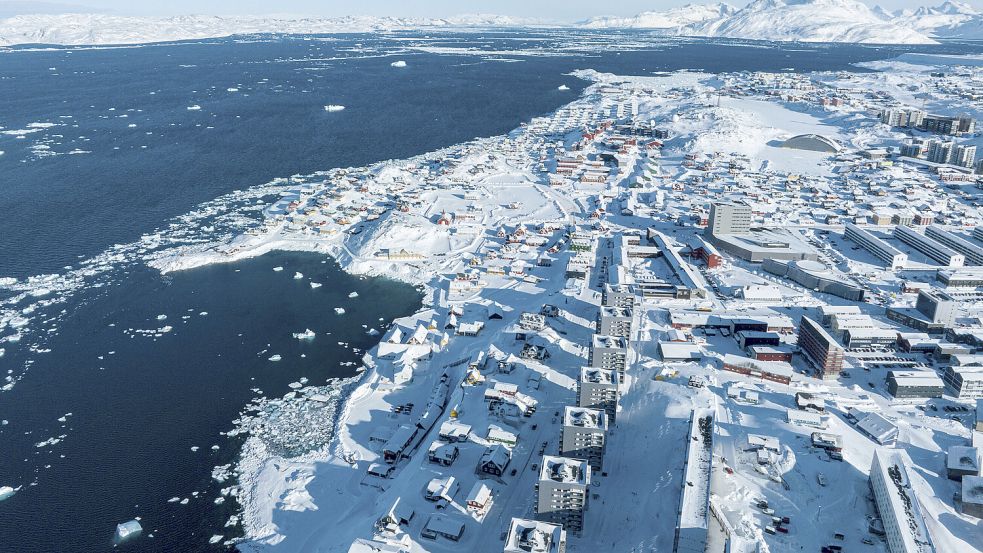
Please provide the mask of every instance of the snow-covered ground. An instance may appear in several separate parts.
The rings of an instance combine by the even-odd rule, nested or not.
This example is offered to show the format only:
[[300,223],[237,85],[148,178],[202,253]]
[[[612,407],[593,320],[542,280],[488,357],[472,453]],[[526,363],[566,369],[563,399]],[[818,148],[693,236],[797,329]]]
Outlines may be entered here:
[[[335,256],[346,270],[401,279],[425,286],[428,302],[420,313],[397,321],[365,359],[366,370],[353,380],[322,387],[303,387],[241,419],[238,431],[250,435],[228,492],[241,502],[246,551],[345,551],[356,539],[384,541],[410,551],[499,551],[511,517],[536,518],[534,487],[540,455],[558,453],[559,411],[575,401],[576,378],[586,359],[603,282],[613,278],[615,264],[635,278],[679,279],[665,259],[616,255],[623,233],[655,226],[685,251],[710,200],[743,198],[756,206],[756,225],[784,228],[815,248],[831,273],[869,288],[874,302],[902,301],[897,275],[838,235],[842,227],[827,216],[852,217],[871,211],[850,192],[852,178],[909,184],[888,186],[887,200],[865,199],[876,206],[935,205],[941,192],[920,164],[873,164],[852,152],[897,143],[904,136],[876,122],[876,105],[908,101],[919,86],[940,107],[960,100],[929,81],[924,66],[893,62],[871,75],[709,75],[689,72],[657,77],[623,77],[582,70],[577,76],[595,81],[580,99],[505,136],[482,139],[416,158],[292,179],[265,190],[280,192],[245,234],[224,241],[183,246],[156,254],[151,263],[164,272],[258,255],[273,249],[311,250]],[[896,422],[901,430],[896,449],[905,451],[916,469],[913,483],[938,551],[977,551],[973,522],[952,505],[953,484],[939,474],[939,458],[949,446],[967,442],[966,424],[891,399],[883,384],[885,372],[850,356],[851,380],[818,381],[798,354],[792,384],[770,382],[719,370],[721,355],[744,355],[732,337],[694,332],[689,336],[707,355],[701,363],[660,362],[656,346],[670,333],[668,310],[706,309],[785,316],[792,325],[821,306],[850,304],[762,271],[759,265],[729,257],[723,268],[703,272],[704,298],[641,301],[619,416],[609,433],[604,473],[595,475],[583,534],[569,537],[568,551],[672,549],[685,448],[665,446],[687,440],[690,412],[709,409],[715,420],[712,472],[706,484],[712,510],[738,538],[768,551],[800,551],[832,543],[834,530],[851,550],[884,551],[882,543],[866,529],[875,512],[867,496],[867,475],[876,445],[844,417],[849,408],[861,406]],[[625,144],[599,184],[556,173],[559,160],[608,152],[616,128],[606,122],[651,121],[670,135],[658,143]],[[833,461],[809,443],[812,430],[784,420],[796,392],[814,393],[827,400],[826,431],[843,437],[843,462]],[[433,426],[426,426],[405,459],[388,466],[382,459],[381,445],[402,425],[413,425],[442,381],[449,383],[449,398]],[[519,436],[503,476],[480,478],[474,468],[487,445],[490,425],[505,427]],[[561,309],[533,339],[551,354],[546,360],[521,359],[514,326],[523,311],[538,312],[547,303]],[[538,405],[534,415],[514,418],[490,413],[482,395],[497,384],[513,385]],[[441,424],[450,420],[472,427],[451,467],[428,462],[427,453]],[[420,537],[429,515],[440,512],[465,525],[460,543]],[[567,278],[568,262],[578,255],[564,245],[574,230],[592,239],[587,278]],[[828,136],[844,149],[836,155],[783,147],[786,138],[812,134]],[[384,533],[373,526],[397,501],[417,514],[409,523]],[[460,485],[448,502],[427,502],[423,493],[431,480],[450,476]],[[749,435],[763,435],[781,445],[763,470],[759,456],[747,452]],[[481,512],[470,511],[463,501],[478,480],[492,488],[493,504]],[[766,535],[771,518],[753,505],[763,499],[789,522],[786,534]],[[475,374],[467,363],[478,351],[508,362],[514,369],[502,372],[493,361]],[[781,299],[752,303],[740,297],[748,287],[773,288]],[[887,241],[911,253],[913,270],[932,270],[933,262],[887,236]],[[367,473],[373,464],[393,467],[388,479]],[[462,323],[482,326],[476,337],[456,334]],[[738,390],[757,392],[757,403],[735,399]],[[859,306],[888,324],[875,302]],[[315,436],[294,436],[314,423],[322,430]],[[686,385],[692,376],[707,384],[697,389]],[[725,538],[714,529],[711,543]]]
[[[575,402],[578,375],[586,363],[604,283],[664,284],[693,293],[638,299],[618,420],[609,429],[604,468],[593,475],[583,534],[568,536],[568,552],[672,550],[681,490],[709,494],[710,540],[719,544],[724,532],[763,551],[794,552],[840,543],[850,551],[886,552],[886,545],[867,531],[875,512],[867,497],[867,479],[875,448],[903,451],[911,463],[912,485],[938,551],[979,551],[979,521],[959,512],[952,499],[957,485],[944,477],[943,452],[970,439],[969,418],[939,409],[962,404],[949,397],[928,401],[894,401],[883,384],[886,373],[865,351],[848,352],[845,376],[821,381],[796,348],[792,327],[824,305],[854,305],[884,329],[911,332],[885,317],[886,305],[909,306],[915,298],[900,287],[903,280],[931,281],[939,264],[892,237],[880,215],[927,215],[955,233],[980,223],[981,195],[972,181],[943,182],[935,165],[879,153],[925,131],[890,128],[877,118],[884,108],[918,105],[937,112],[978,114],[963,78],[931,76],[959,59],[907,59],[876,63],[879,73],[709,74],[687,72],[635,78],[580,70],[575,76],[593,82],[578,99],[503,136],[479,139],[409,159],[290,177],[211,201],[175,225],[175,230],[114,251],[83,269],[97,274],[114,259],[148,263],[163,272],[243,259],[275,250],[313,251],[333,256],[351,273],[389,276],[424,288],[425,308],[387,328],[355,378],[316,387],[297,381],[279,399],[260,399],[245,409],[233,433],[248,436],[239,462],[212,474],[243,507],[235,519],[247,532],[239,547],[251,551],[347,551],[356,540],[376,540],[407,551],[500,551],[512,517],[535,518],[535,485],[542,456],[558,454],[562,410]],[[824,275],[865,289],[868,300],[856,302],[808,288],[727,253],[714,269],[694,257],[712,202],[740,201],[752,206],[752,226],[770,228],[814,256]],[[731,334],[671,324],[673,316],[698,318],[708,313],[782,321],[781,347],[792,356],[789,385],[721,370],[723,356],[747,356]],[[826,400],[826,431],[841,436],[843,461],[835,461],[810,443],[812,430],[786,421],[796,392],[809,392]],[[845,221],[859,222],[911,257],[904,271],[887,270],[881,260],[842,236]],[[692,412],[713,414],[711,474],[684,473]],[[517,435],[509,464],[501,476],[479,476],[475,467],[488,445],[492,425]],[[878,446],[845,417],[854,406],[878,413],[899,426],[897,444]],[[450,467],[426,459],[444,422],[471,426]],[[537,408],[527,417],[491,411],[484,395],[497,387],[519,393]],[[1,285],[24,295],[79,286],[83,273]],[[421,537],[429,516],[439,513],[465,526],[460,542]],[[702,352],[698,363],[661,360],[658,345],[680,336]],[[404,426],[421,428],[402,458],[386,464],[382,446]],[[967,290],[958,305],[961,328],[977,329],[983,302]],[[397,502],[416,513],[410,522],[384,530],[374,525]],[[430,501],[423,496],[432,479],[449,477],[459,483],[446,500]],[[492,490],[492,503],[479,511],[466,507],[468,492],[480,480]],[[542,329],[517,332],[522,312],[548,312]],[[766,534],[774,519],[756,506],[764,498],[777,516],[788,516],[787,533]],[[933,374],[943,365],[918,353],[897,357]],[[787,138],[815,135],[809,144],[837,149],[828,153],[787,147]],[[28,314],[6,310],[0,328],[29,324]],[[751,453],[749,439],[775,444],[774,455]],[[688,507],[681,520],[691,524],[707,511]],[[979,79],[979,69],[960,65],[956,71]],[[979,138],[968,132],[954,140],[969,145]],[[548,352],[547,358],[532,359],[523,352]],[[194,233],[207,219],[210,232]]]

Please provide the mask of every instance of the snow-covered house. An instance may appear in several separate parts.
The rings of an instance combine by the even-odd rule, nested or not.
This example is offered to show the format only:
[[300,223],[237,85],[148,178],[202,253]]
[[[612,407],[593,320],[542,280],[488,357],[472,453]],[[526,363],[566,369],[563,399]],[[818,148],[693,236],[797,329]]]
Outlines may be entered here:
[[444,501],[450,504],[460,487],[459,483],[453,476],[442,477],[434,478],[429,481],[424,491],[425,499],[432,502]]
[[431,445],[428,451],[428,460],[432,463],[448,466],[452,465],[454,461],[458,458],[460,451],[456,445],[439,441],[434,441]]
[[496,443],[488,447],[483,453],[478,463],[476,471],[480,474],[484,474],[496,476],[502,476],[505,472],[511,460],[512,453],[510,449],[501,444]]
[[439,437],[448,442],[466,442],[471,434],[472,426],[453,421],[447,421],[442,423],[439,430]]
[[479,513],[486,511],[490,507],[492,500],[492,489],[483,482],[479,480],[474,485],[468,495],[466,502],[467,508],[472,511]]
[[465,528],[464,522],[458,517],[454,517],[440,513],[435,513],[430,516],[421,532],[421,536],[428,539],[434,540],[440,537],[453,541],[459,541],[463,535]]
[[402,498],[397,498],[387,512],[376,522],[376,528],[381,531],[394,532],[398,531],[400,526],[405,526],[409,524],[415,515],[415,512],[409,504],[402,502]]

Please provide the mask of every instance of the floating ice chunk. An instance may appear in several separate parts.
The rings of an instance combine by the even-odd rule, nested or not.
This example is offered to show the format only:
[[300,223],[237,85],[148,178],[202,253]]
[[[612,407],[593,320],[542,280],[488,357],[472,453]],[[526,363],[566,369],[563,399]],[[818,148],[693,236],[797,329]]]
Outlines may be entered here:
[[282,358],[283,357],[279,354],[275,354],[269,358],[269,361],[276,362],[280,361]]
[[294,279],[303,279],[304,275],[300,272],[295,272]]
[[289,387],[294,390],[302,388],[304,386],[299,382],[293,382],[288,384],[288,388]]
[[174,496],[176,497],[169,498],[167,502],[170,503],[175,503],[181,500],[179,499],[181,498]]
[[334,310],[337,315],[342,315],[346,313],[345,309],[340,307],[336,307]]
[[168,325],[169,326],[165,326],[159,329],[159,333],[167,333],[172,331],[173,329],[172,327]]
[[369,328],[367,332],[368,335],[373,336],[379,335],[380,333],[377,329],[373,328]]
[[218,497],[214,500],[214,504],[219,505],[223,504],[225,502],[225,498],[223,497]]
[[358,297],[358,293],[353,291],[347,296],[350,298],[354,298]]
[[298,333],[293,333],[293,337],[297,339],[306,340],[310,340],[314,339],[316,335],[313,331],[308,328],[304,332]]
[[228,89],[227,87],[227,92],[232,92],[232,93],[240,91],[239,90],[239,89],[235,87],[229,87]]
[[143,530],[138,520],[130,520],[130,521],[116,525],[116,540],[122,541],[137,535]]
[[0,486],[0,501],[6,500],[14,495],[21,487],[16,488],[16,489],[10,486]]
[[167,315],[165,314],[161,314],[157,316],[157,320],[165,320],[167,319]]
[[281,266],[276,266],[278,267],[274,267],[273,270],[275,272],[280,272],[284,270],[285,269]]
[[196,111],[201,110],[201,106],[196,104],[190,106],[189,107],[188,105],[187,110],[192,111]]
[[220,449],[220,446],[216,445],[211,446],[211,448],[214,451],[216,451]]
[[185,498],[178,502],[182,505],[187,505],[189,502],[189,498]]
[[345,109],[345,105],[325,105],[324,107],[325,111],[330,112],[337,112],[341,111]]
[[563,91],[569,90],[569,87],[566,85],[560,85],[558,88],[558,90]]
[[189,449],[193,452],[197,452],[200,448],[199,446],[193,446]]
[[207,316],[208,314],[208,312],[206,311],[202,311],[198,314],[201,316]]
[[322,284],[317,282],[311,282],[310,285],[312,289],[316,289],[322,286]]
[[[209,544],[215,544],[221,541],[224,537],[223,535],[213,535],[209,540]],[[218,501],[215,502],[218,503]],[[223,498],[218,498],[221,499]]]
[[406,62],[402,60],[397,60],[399,61],[395,61],[390,64],[392,67],[401,68],[406,67],[407,63]]

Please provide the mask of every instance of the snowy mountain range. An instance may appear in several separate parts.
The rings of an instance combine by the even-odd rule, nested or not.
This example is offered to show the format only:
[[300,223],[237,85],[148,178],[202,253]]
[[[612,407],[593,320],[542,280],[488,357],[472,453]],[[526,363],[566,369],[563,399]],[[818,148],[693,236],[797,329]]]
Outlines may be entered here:
[[334,18],[280,18],[253,16],[237,16],[231,17],[196,15],[165,17],[134,17],[99,14],[35,14],[16,16],[0,20],[0,46],[20,44],[56,44],[79,45],[132,44],[211,38],[264,33],[285,34],[319,34],[373,32],[408,29],[452,27],[522,27],[538,24],[536,20],[506,16],[478,14],[444,18],[421,19],[415,18],[353,16]]
[[726,4],[700,5],[693,4],[659,13],[647,12],[632,18],[592,18],[582,25],[591,28],[610,28],[621,27],[659,30],[678,35],[785,41],[875,43],[929,44],[936,41],[909,26],[903,25],[855,0],[754,0],[741,9]]
[[663,11],[647,11],[632,17],[600,16],[570,25],[547,24],[533,19],[481,14],[442,18],[413,18],[357,16],[334,18],[286,18],[241,16],[229,17],[195,15],[168,17],[129,17],[100,14],[46,14],[20,15],[0,20],[0,45],[39,43],[50,44],[128,44],[209,38],[262,33],[291,34],[318,34],[463,27],[568,27],[590,29],[646,29],[670,36],[700,36],[782,41],[905,44],[932,44],[935,38],[983,38],[983,13],[964,3],[949,1],[937,6],[891,12],[879,6],[872,8],[856,0],[754,0],[741,9],[725,3],[692,4]]

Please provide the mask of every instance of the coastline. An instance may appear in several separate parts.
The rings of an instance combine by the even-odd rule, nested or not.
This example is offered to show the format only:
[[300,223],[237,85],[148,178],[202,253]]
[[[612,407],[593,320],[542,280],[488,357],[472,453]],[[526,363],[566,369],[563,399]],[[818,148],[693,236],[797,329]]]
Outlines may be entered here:
[[[251,551],[260,551],[279,544],[289,537],[289,530],[281,529],[274,520],[276,511],[316,509],[306,488],[326,466],[353,468],[359,464],[343,438],[355,403],[367,400],[383,401],[391,389],[380,389],[381,378],[374,357],[379,348],[378,343],[363,354],[363,371],[349,380],[330,384],[339,397],[330,408],[334,411],[331,439],[328,443],[297,456],[285,457],[272,452],[260,438],[251,435],[241,422],[234,432],[248,435],[231,471],[236,477],[236,484],[227,489],[228,495],[236,496],[240,508],[229,524],[240,523],[245,535],[233,541],[238,547]],[[194,246],[147,261],[148,265],[164,274],[181,271],[216,263],[230,263],[263,255],[272,251],[301,251],[322,254],[333,258],[345,272],[357,276],[390,278],[420,287],[423,293],[423,305],[417,313],[386,323],[411,327],[426,319],[437,296],[441,270],[434,264],[378,260],[365,255],[364,249],[353,252],[348,244],[350,235],[342,232],[329,237],[283,237],[284,223],[268,229],[265,236],[238,235],[231,240]],[[390,160],[362,168],[370,172],[384,172],[389,168],[442,158],[472,148],[500,144],[525,129],[520,127],[506,134],[473,140],[402,160]],[[577,70],[570,75],[591,82],[580,96],[542,117],[549,117],[586,99],[606,76],[591,70]],[[381,223],[364,230],[360,234],[370,236],[383,230]],[[570,215],[555,198],[550,203],[566,218]],[[264,209],[264,219],[269,221],[271,205]],[[290,188],[291,183],[278,180],[282,187]]]

